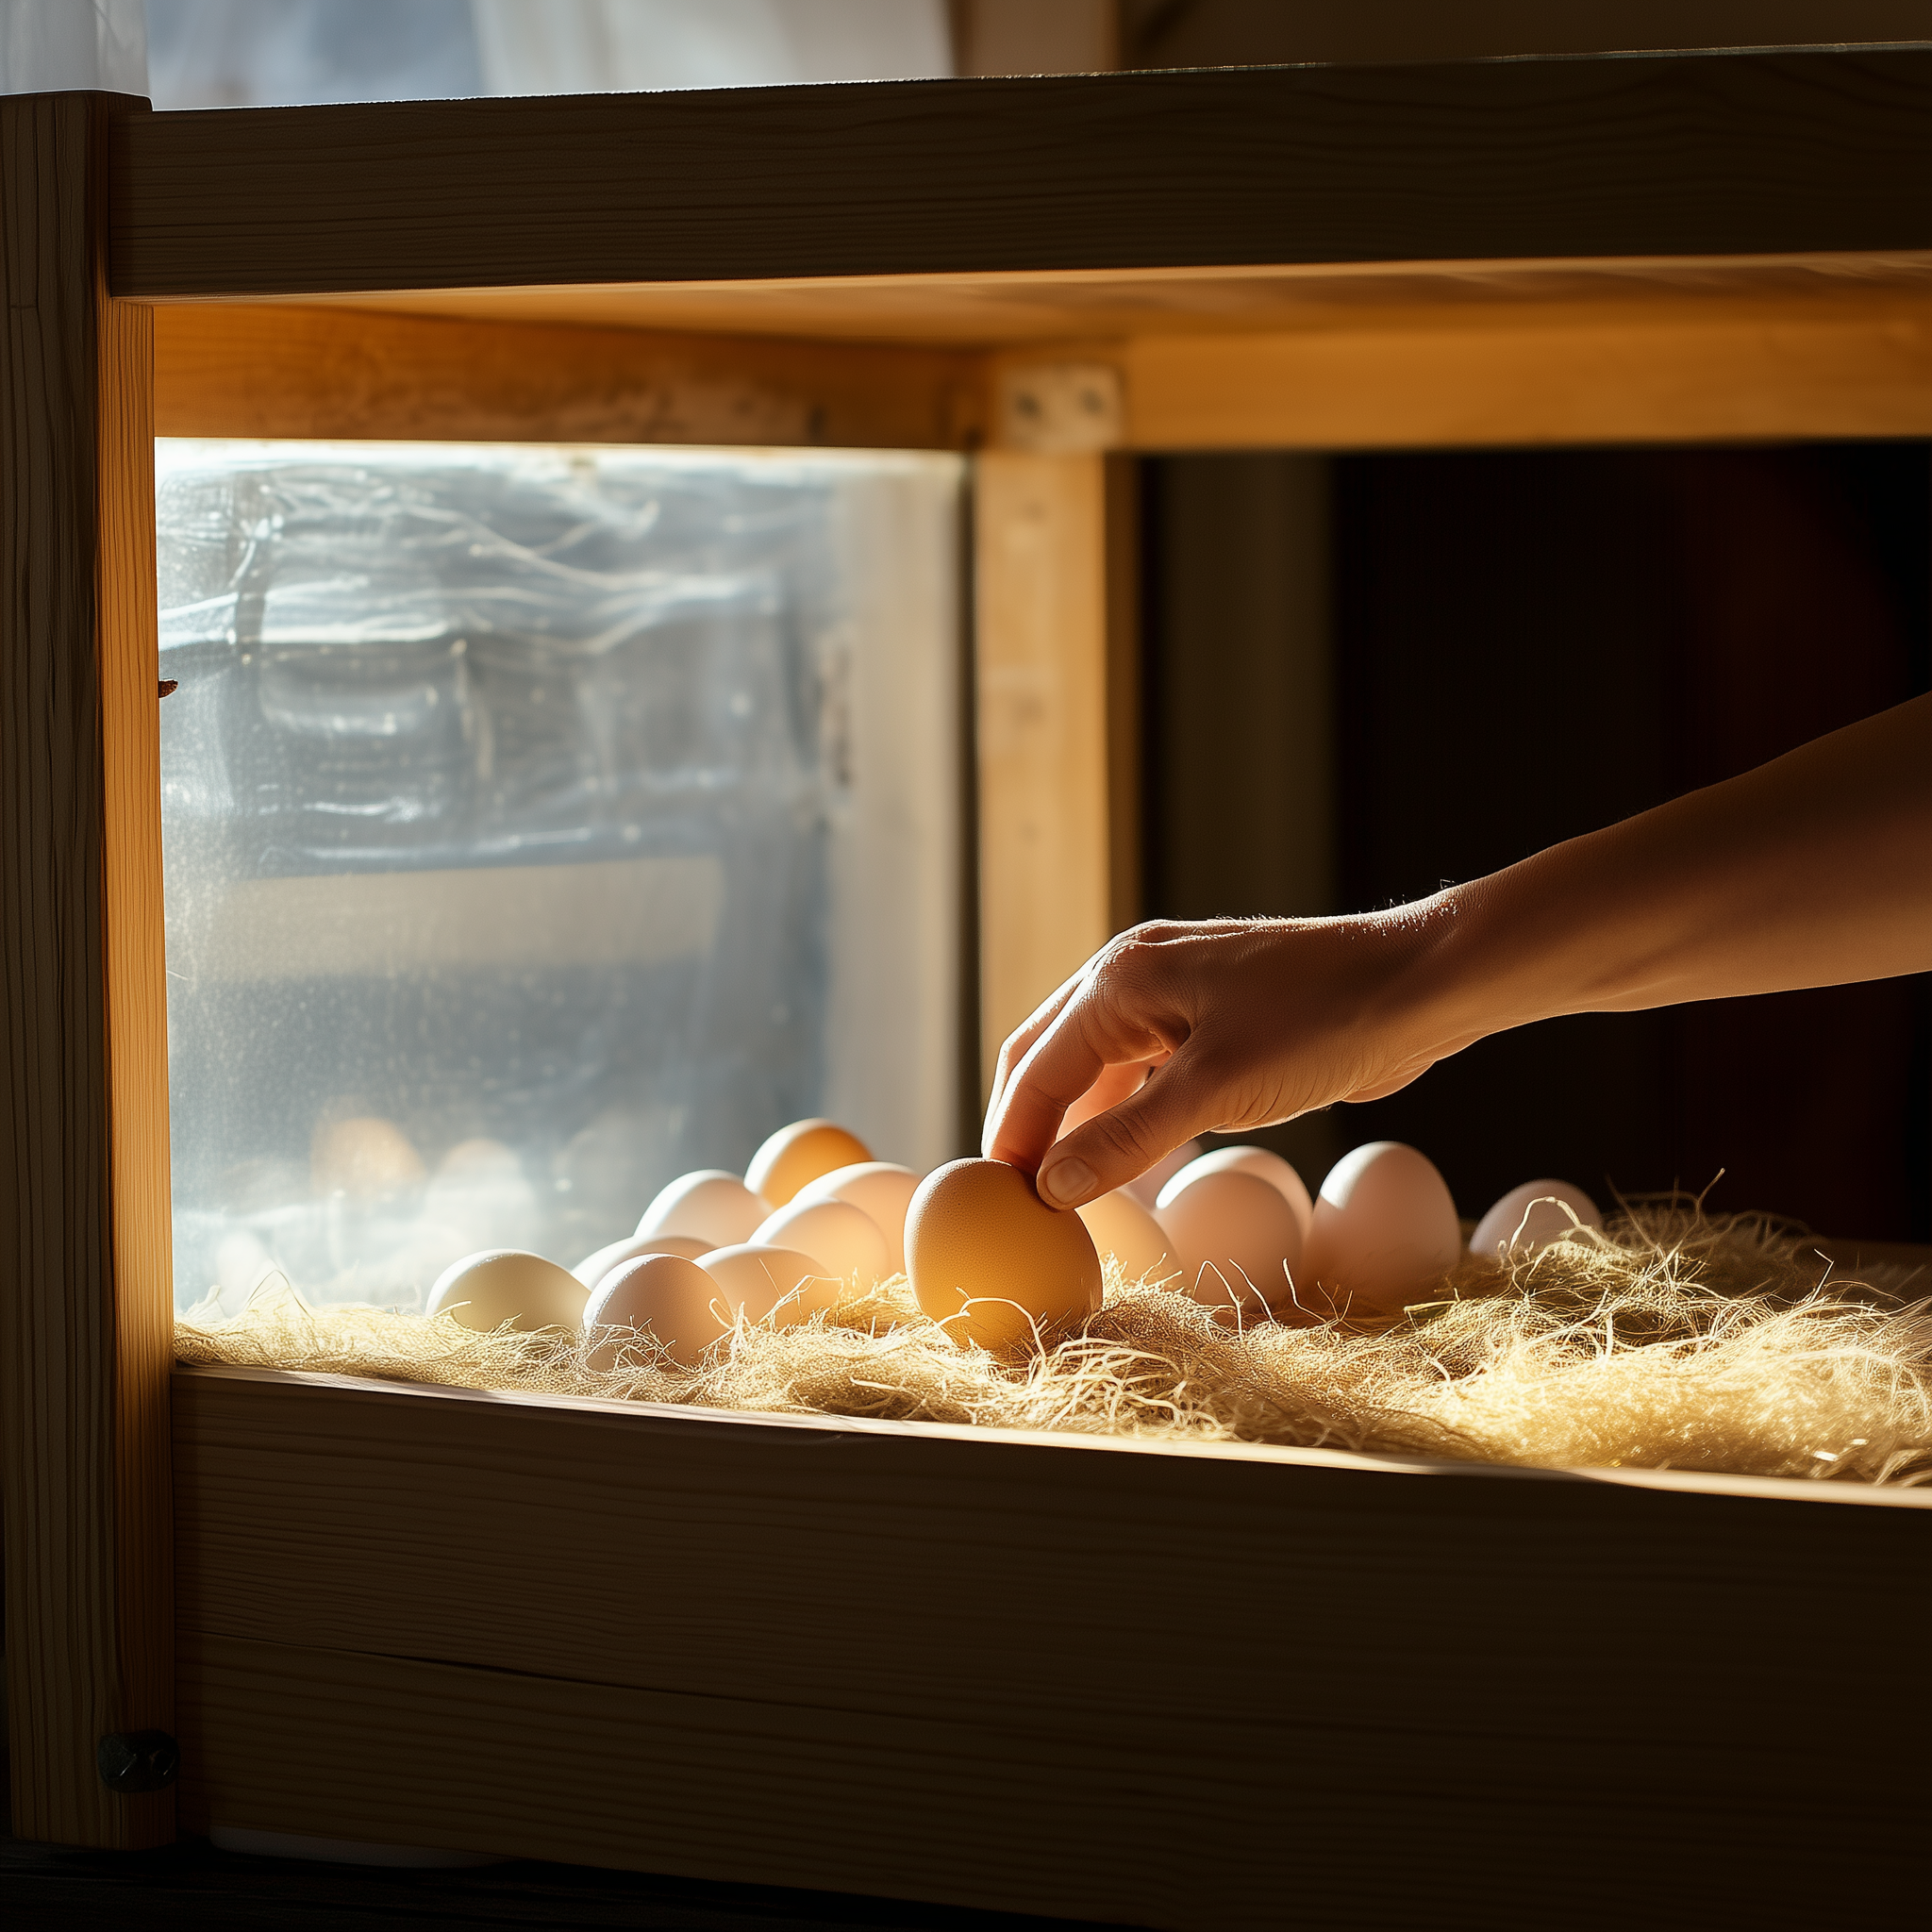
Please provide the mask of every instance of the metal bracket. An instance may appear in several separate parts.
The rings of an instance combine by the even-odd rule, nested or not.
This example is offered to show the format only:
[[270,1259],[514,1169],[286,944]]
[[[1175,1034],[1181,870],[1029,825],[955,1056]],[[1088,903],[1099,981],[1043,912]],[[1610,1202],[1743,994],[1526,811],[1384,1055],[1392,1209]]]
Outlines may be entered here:
[[1000,373],[997,384],[998,440],[1005,448],[1041,454],[1068,455],[1103,451],[1120,446],[1125,440],[1125,407],[1121,372],[1110,364],[1094,362],[1010,365]]
[[179,1773],[180,1750],[175,1738],[162,1730],[145,1730],[108,1734],[100,1739],[95,1758],[102,1781],[111,1790],[127,1795],[161,1790],[174,1783]]

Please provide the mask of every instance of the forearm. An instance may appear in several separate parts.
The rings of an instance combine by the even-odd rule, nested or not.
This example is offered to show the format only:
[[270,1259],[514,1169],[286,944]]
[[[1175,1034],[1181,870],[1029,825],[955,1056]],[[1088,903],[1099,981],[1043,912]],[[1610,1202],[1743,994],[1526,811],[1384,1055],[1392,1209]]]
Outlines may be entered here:
[[1932,698],[1922,698],[1800,748],[1783,758],[1445,893],[1426,910],[1434,934],[1409,987],[1449,1045],[1555,1014],[1642,1008],[1932,970]]
[[[1932,970],[1932,696],[1836,733],[1759,769],[1409,907],[1331,919],[1149,924],[1121,937],[1072,978],[1007,1042],[985,1144],[990,1155],[1039,1172],[1043,1198],[1066,1208],[1117,1186],[1203,1129],[1248,1129],[1343,1101],[1374,1099],[1405,1086],[1439,1059],[1495,1032],[1558,1014],[1634,1008]],[[1055,1143],[1067,1111],[1091,1094],[1108,1104]],[[1165,1062],[1144,1085],[1119,1073]]]

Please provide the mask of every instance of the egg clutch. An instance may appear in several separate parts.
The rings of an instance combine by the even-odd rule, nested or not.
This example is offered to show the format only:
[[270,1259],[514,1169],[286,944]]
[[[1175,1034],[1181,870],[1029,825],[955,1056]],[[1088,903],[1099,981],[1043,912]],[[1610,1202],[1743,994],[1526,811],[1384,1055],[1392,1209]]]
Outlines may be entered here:
[[[427,1307],[475,1330],[577,1331],[587,1340],[592,1368],[615,1368],[624,1347],[648,1336],[677,1364],[692,1368],[741,1323],[796,1326],[905,1273],[920,1307],[954,1342],[1009,1354],[1062,1334],[1102,1307],[1105,1257],[1112,1256],[1124,1278],[1189,1293],[1232,1325],[1391,1314],[1426,1295],[1464,1257],[1461,1228],[1448,1187],[1431,1162],[1414,1148],[1388,1141],[1358,1147],[1335,1165],[1313,1200],[1292,1165],[1262,1147],[1224,1147],[1162,1168],[1073,1212],[1049,1208],[1022,1171],[989,1159],[957,1159],[922,1177],[909,1168],[876,1159],[856,1136],[828,1120],[808,1119],[780,1129],[762,1145],[743,1175],[706,1169],[675,1179],[648,1205],[635,1231],[568,1268],[525,1250],[489,1249],[453,1263],[434,1284]],[[1478,1222],[1468,1248],[1480,1258],[1525,1253],[1602,1221],[1589,1196],[1566,1182],[1535,1180],[1508,1192]]]

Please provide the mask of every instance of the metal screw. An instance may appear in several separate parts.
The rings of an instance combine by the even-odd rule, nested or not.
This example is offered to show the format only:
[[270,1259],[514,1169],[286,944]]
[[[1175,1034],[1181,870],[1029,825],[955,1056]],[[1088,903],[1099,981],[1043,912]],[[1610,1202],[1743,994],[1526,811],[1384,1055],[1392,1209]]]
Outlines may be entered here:
[[157,1791],[174,1784],[179,1772],[180,1753],[176,1740],[165,1731],[155,1729],[104,1735],[97,1746],[97,1767],[103,1782],[113,1791],[129,1794]]

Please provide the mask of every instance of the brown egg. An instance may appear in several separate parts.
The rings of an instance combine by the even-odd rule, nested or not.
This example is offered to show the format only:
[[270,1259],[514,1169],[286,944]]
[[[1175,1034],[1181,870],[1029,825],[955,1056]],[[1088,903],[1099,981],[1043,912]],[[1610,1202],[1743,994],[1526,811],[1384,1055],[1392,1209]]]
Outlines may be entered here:
[[1181,1264],[1156,1218],[1124,1189],[1105,1194],[1076,1210],[1103,1257],[1110,1253],[1118,1262],[1126,1283],[1168,1281],[1181,1273]]
[[1004,1351],[1029,1346],[1101,1307],[1104,1279],[1092,1238],[1076,1211],[1050,1209],[1040,1198],[1031,1177],[1006,1163],[964,1158],[942,1166],[922,1182],[907,1216],[907,1253],[911,1282],[921,1307],[957,1341]]
[[839,1168],[873,1160],[872,1153],[858,1138],[830,1121],[813,1118],[793,1123],[772,1135],[758,1151],[746,1172],[745,1186],[774,1208],[788,1205],[803,1186]]

